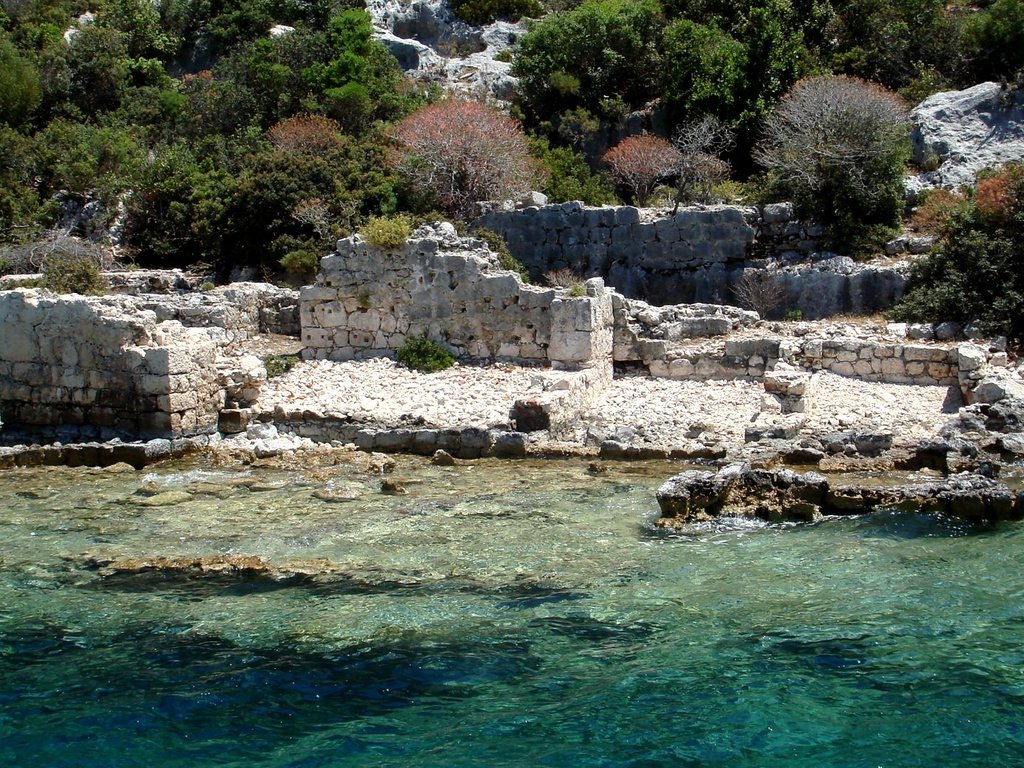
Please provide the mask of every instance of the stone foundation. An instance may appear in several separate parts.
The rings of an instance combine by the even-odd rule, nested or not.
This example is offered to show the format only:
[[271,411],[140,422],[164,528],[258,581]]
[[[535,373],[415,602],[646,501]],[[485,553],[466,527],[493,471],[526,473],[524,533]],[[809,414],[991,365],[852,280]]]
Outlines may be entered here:
[[0,349],[0,437],[9,442],[18,438],[47,440],[180,438],[217,432],[219,411],[227,401],[254,397],[258,381],[267,375],[258,358],[224,356],[238,343],[262,332],[288,329],[297,317],[295,293],[269,286],[243,284],[200,294],[85,297],[55,295],[34,288],[0,292],[0,323],[5,341]]

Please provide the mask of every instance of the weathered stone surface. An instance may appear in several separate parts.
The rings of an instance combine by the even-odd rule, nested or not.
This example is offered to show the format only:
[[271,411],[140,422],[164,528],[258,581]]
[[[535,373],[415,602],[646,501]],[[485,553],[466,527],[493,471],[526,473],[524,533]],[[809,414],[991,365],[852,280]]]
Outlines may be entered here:
[[923,175],[922,182],[931,185],[949,187],[973,184],[979,171],[1009,162],[1019,162],[1024,155],[1024,97],[1017,91],[1004,89],[999,83],[986,82],[961,91],[942,92],[928,97],[912,111],[913,130],[912,141],[915,160],[920,166],[937,159],[940,163],[938,170]]
[[733,464],[716,473],[695,471],[684,472],[672,477],[658,489],[657,499],[663,515],[658,525],[673,528],[723,515],[753,516],[772,521],[794,520],[805,521],[813,520],[824,514],[861,514],[881,509],[918,510],[943,513],[973,521],[1019,518],[1024,514],[1024,507],[1013,493],[994,480],[974,474],[959,474],[940,481],[892,487],[851,483],[831,483],[822,475],[812,472],[799,474],[787,469],[768,470]]

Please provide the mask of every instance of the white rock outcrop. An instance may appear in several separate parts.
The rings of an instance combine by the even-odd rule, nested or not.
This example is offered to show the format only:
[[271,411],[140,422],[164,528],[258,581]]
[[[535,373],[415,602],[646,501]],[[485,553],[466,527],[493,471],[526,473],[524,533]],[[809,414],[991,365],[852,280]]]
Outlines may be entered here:
[[499,55],[510,49],[526,30],[525,24],[498,21],[483,27],[476,27],[463,21],[453,14],[444,0],[367,0],[366,6],[373,19],[375,35],[393,54],[407,73],[415,78],[438,83],[450,91],[502,101],[511,100],[516,80],[510,73],[511,63],[497,59]]
[[941,162],[937,169],[913,178],[907,184],[911,190],[938,186],[952,188],[973,184],[979,171],[1013,162],[1024,162],[1024,92],[1018,89],[1008,89],[995,82],[986,82],[961,91],[942,92],[927,98],[912,111],[912,143],[915,162],[926,167],[928,163]]

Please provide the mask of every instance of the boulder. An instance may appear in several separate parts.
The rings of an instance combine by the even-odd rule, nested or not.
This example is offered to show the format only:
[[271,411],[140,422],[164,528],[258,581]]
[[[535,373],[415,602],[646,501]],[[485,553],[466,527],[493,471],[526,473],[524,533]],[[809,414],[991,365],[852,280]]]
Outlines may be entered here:
[[1002,87],[999,83],[986,82],[961,91],[942,92],[927,98],[912,111],[912,142],[915,162],[924,167],[937,160],[940,164],[936,170],[923,175],[927,185],[952,188],[973,184],[979,171],[1021,159],[1024,155],[1024,94]]
[[942,480],[887,487],[872,483],[832,483],[824,476],[815,472],[797,473],[788,469],[758,469],[735,463],[715,473],[707,471],[687,471],[671,477],[657,490],[657,499],[662,512],[658,527],[675,528],[725,515],[755,517],[771,521],[814,521],[824,514],[843,515],[870,513],[880,509],[947,514],[974,522],[1020,518],[1024,512],[1024,500],[998,482],[979,473],[960,473]]

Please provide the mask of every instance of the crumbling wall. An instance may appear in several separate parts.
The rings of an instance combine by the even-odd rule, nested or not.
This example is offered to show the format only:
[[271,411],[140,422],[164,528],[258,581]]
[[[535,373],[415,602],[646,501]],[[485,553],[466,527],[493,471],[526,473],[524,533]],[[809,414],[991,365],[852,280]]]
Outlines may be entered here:
[[392,354],[410,338],[423,335],[448,347],[457,357],[551,364],[575,369],[599,362],[610,364],[612,345],[611,295],[599,280],[588,283],[580,296],[569,296],[567,291],[524,284],[515,273],[500,269],[497,258],[480,239],[460,238],[450,224],[440,223],[419,228],[410,240],[399,248],[383,249],[371,246],[357,236],[339,241],[337,252],[323,259],[316,284],[300,290],[300,315],[305,359],[346,360]]
[[185,327],[177,321],[159,322],[155,312],[143,308],[139,299],[125,296],[96,297],[60,296],[32,289],[20,289],[0,293],[0,326],[4,335],[0,350],[0,407],[3,426],[0,435],[44,435],[79,438],[128,438],[179,437],[214,432],[223,395],[215,363],[220,342],[216,335],[202,329]]

